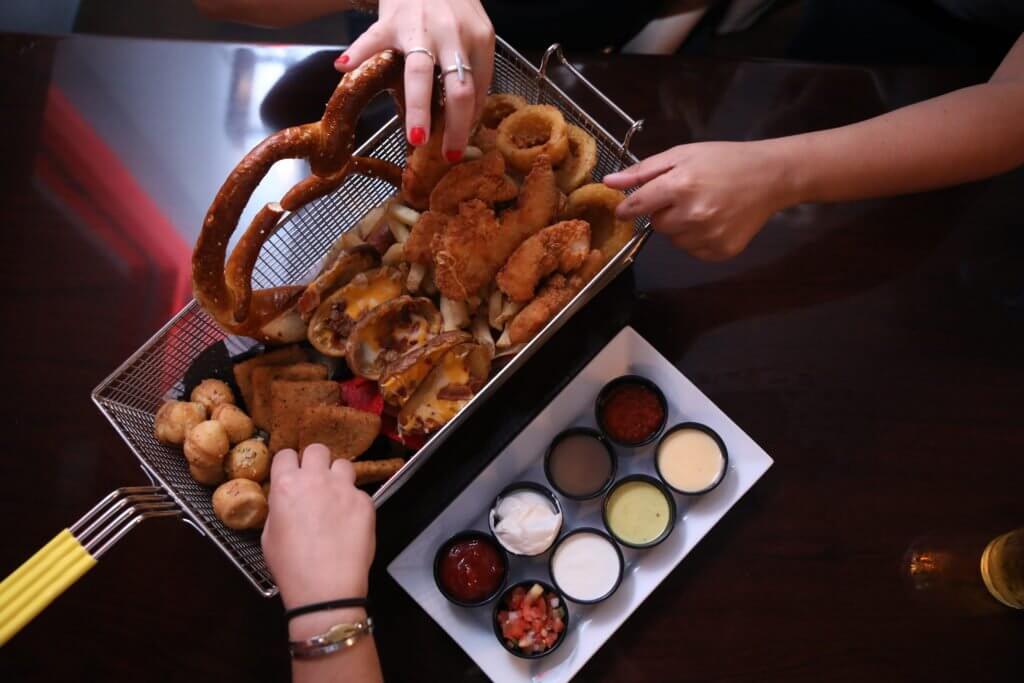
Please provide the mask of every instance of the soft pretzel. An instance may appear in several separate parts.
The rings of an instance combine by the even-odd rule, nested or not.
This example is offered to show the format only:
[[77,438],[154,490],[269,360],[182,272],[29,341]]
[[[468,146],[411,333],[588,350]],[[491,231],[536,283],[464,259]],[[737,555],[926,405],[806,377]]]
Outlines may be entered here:
[[[290,311],[304,290],[304,286],[286,286],[251,291],[251,275],[262,246],[273,232],[286,210],[292,211],[338,187],[353,172],[382,178],[396,185],[400,183],[401,169],[386,161],[352,156],[358,116],[369,101],[381,91],[390,91],[401,109],[403,59],[399,53],[389,50],[377,54],[343,77],[327,105],[323,118],[318,122],[292,127],[271,135],[247,154],[232,171],[211,203],[199,235],[193,255],[193,288],[197,300],[227,332],[272,341],[264,331],[266,325]],[[287,158],[307,158],[314,175],[300,182],[279,203],[268,204],[259,211],[225,264],[228,242],[252,193],[274,163]]]

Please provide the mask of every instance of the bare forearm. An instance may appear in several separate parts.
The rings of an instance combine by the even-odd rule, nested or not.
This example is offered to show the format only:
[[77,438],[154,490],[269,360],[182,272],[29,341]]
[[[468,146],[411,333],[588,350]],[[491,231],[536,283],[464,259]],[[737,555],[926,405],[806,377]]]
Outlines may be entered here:
[[284,2],[277,0],[192,0],[198,9],[211,18],[269,27],[279,27],[292,25],[308,21],[336,12],[352,9],[364,9],[377,3],[370,0],[291,0]]
[[967,182],[1003,173],[1024,163],[1024,43],[1020,41],[990,82],[957,91],[848,126],[764,142],[767,149],[783,159],[794,202],[832,202],[916,192]]

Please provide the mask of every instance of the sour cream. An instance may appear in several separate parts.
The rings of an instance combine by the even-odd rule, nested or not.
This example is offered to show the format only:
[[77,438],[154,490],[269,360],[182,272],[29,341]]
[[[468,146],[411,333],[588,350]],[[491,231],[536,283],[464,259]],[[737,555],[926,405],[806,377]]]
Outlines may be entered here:
[[582,603],[593,603],[609,597],[618,586],[623,567],[623,559],[613,542],[603,534],[588,530],[582,530],[568,535],[560,542],[552,555],[551,572],[554,582],[567,599]]
[[509,552],[519,555],[534,556],[545,552],[554,542],[562,526],[563,516],[553,499],[535,490],[527,488],[512,489],[500,497],[490,514],[490,525],[497,539]]

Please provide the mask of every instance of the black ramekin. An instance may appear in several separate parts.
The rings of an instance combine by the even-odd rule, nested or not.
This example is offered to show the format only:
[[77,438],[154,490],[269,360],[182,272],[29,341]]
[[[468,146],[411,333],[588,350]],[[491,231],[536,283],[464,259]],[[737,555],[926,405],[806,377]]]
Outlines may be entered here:
[[[684,495],[698,495],[706,493],[717,487],[723,480],[727,471],[729,462],[728,452],[725,443],[715,431],[706,425],[695,422],[684,422],[673,426],[662,435],[655,450],[654,459],[655,468],[661,481],[670,489]],[[719,447],[723,457],[723,463],[721,472],[717,479],[709,486],[697,491],[689,491],[677,488],[671,485],[662,473],[660,468],[659,455],[662,444],[670,434],[683,429],[694,429],[705,433],[713,439]]]
[[[593,527],[582,527],[573,530],[560,538],[553,546],[548,566],[552,582],[565,599],[578,604],[597,604],[607,599],[616,592],[623,580],[625,567],[624,558],[621,550],[613,537],[604,531]],[[600,536],[608,541],[615,550],[619,561],[619,567],[618,576],[612,588],[605,594],[595,599],[587,600],[577,599],[573,597],[560,586],[554,571],[554,559],[559,546],[568,538],[581,533],[588,533]]]
[[[477,607],[488,603],[501,593],[508,579],[510,569],[509,558],[503,546],[492,536],[484,532],[476,530],[465,530],[454,535],[441,544],[435,554],[433,569],[433,574],[436,586],[443,596],[452,603],[462,607]],[[462,601],[449,594],[445,589],[440,577],[440,562],[445,551],[451,546],[460,541],[479,539],[494,545],[504,564],[504,572],[502,578],[494,592],[479,601],[473,602]]]
[[[645,549],[653,547],[661,543],[670,535],[674,528],[677,511],[675,501],[670,489],[657,479],[643,474],[634,474],[623,478],[616,482],[606,495],[602,505],[602,520],[606,529],[613,539],[624,546],[636,549]],[[621,486],[632,481],[642,481],[653,485],[663,494],[668,502],[669,514],[669,519],[666,527],[660,535],[651,541],[643,544],[637,544],[626,541],[617,536],[608,521],[608,507],[610,499],[616,490]]]
[[[567,498],[580,501],[594,499],[605,493],[614,481],[617,471],[617,457],[609,441],[600,431],[585,427],[574,427],[563,431],[554,438],[545,453],[544,460],[544,470],[547,480],[558,493]],[[581,496],[569,494],[558,486],[551,474],[549,464],[551,455],[557,445],[567,437],[577,435],[587,436],[595,439],[605,448],[611,465],[609,477],[603,486],[593,493]]]
[[[532,557],[541,555],[549,550],[557,540],[564,523],[564,513],[557,498],[551,490],[542,484],[530,481],[520,481],[508,485],[495,497],[488,511],[488,524],[491,534],[500,547],[510,555],[522,557]],[[501,499],[514,491],[523,489],[532,490],[546,497],[553,504],[554,508],[561,516],[559,527],[551,543],[541,551],[532,555],[516,553],[505,546],[495,532],[492,515]]]
[[[494,633],[499,642],[505,650],[517,657],[525,659],[537,659],[547,656],[559,648],[565,639],[569,629],[570,618],[567,600],[561,592],[546,582],[539,580],[524,580],[508,586],[501,594],[493,610],[491,622]],[[565,615],[563,621],[565,627],[554,645],[547,650],[533,654],[527,654],[509,646],[502,634],[498,621],[498,614],[504,607],[507,598],[516,587],[523,587],[529,590],[534,584],[540,584],[544,589],[545,593],[553,593],[558,596]]]
[[[637,447],[649,444],[656,440],[666,425],[668,417],[668,404],[663,392],[654,382],[647,378],[637,375],[623,375],[610,381],[600,390],[595,401],[595,420],[602,433],[613,443],[627,447]],[[632,442],[615,439],[609,432],[602,419],[602,408],[613,390],[628,384],[636,384],[652,391],[661,405],[663,412],[662,420],[657,427],[650,435],[639,441]]]

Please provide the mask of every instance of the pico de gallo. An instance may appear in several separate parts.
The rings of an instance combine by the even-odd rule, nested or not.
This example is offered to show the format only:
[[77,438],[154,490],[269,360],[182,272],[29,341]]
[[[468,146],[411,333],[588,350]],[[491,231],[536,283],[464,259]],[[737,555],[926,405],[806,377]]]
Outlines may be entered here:
[[538,582],[527,589],[526,584],[514,587],[506,600],[505,608],[497,613],[498,624],[506,645],[511,650],[520,652],[528,656],[535,656],[553,649],[563,635],[566,624],[566,613],[564,604],[558,595],[545,589]]

